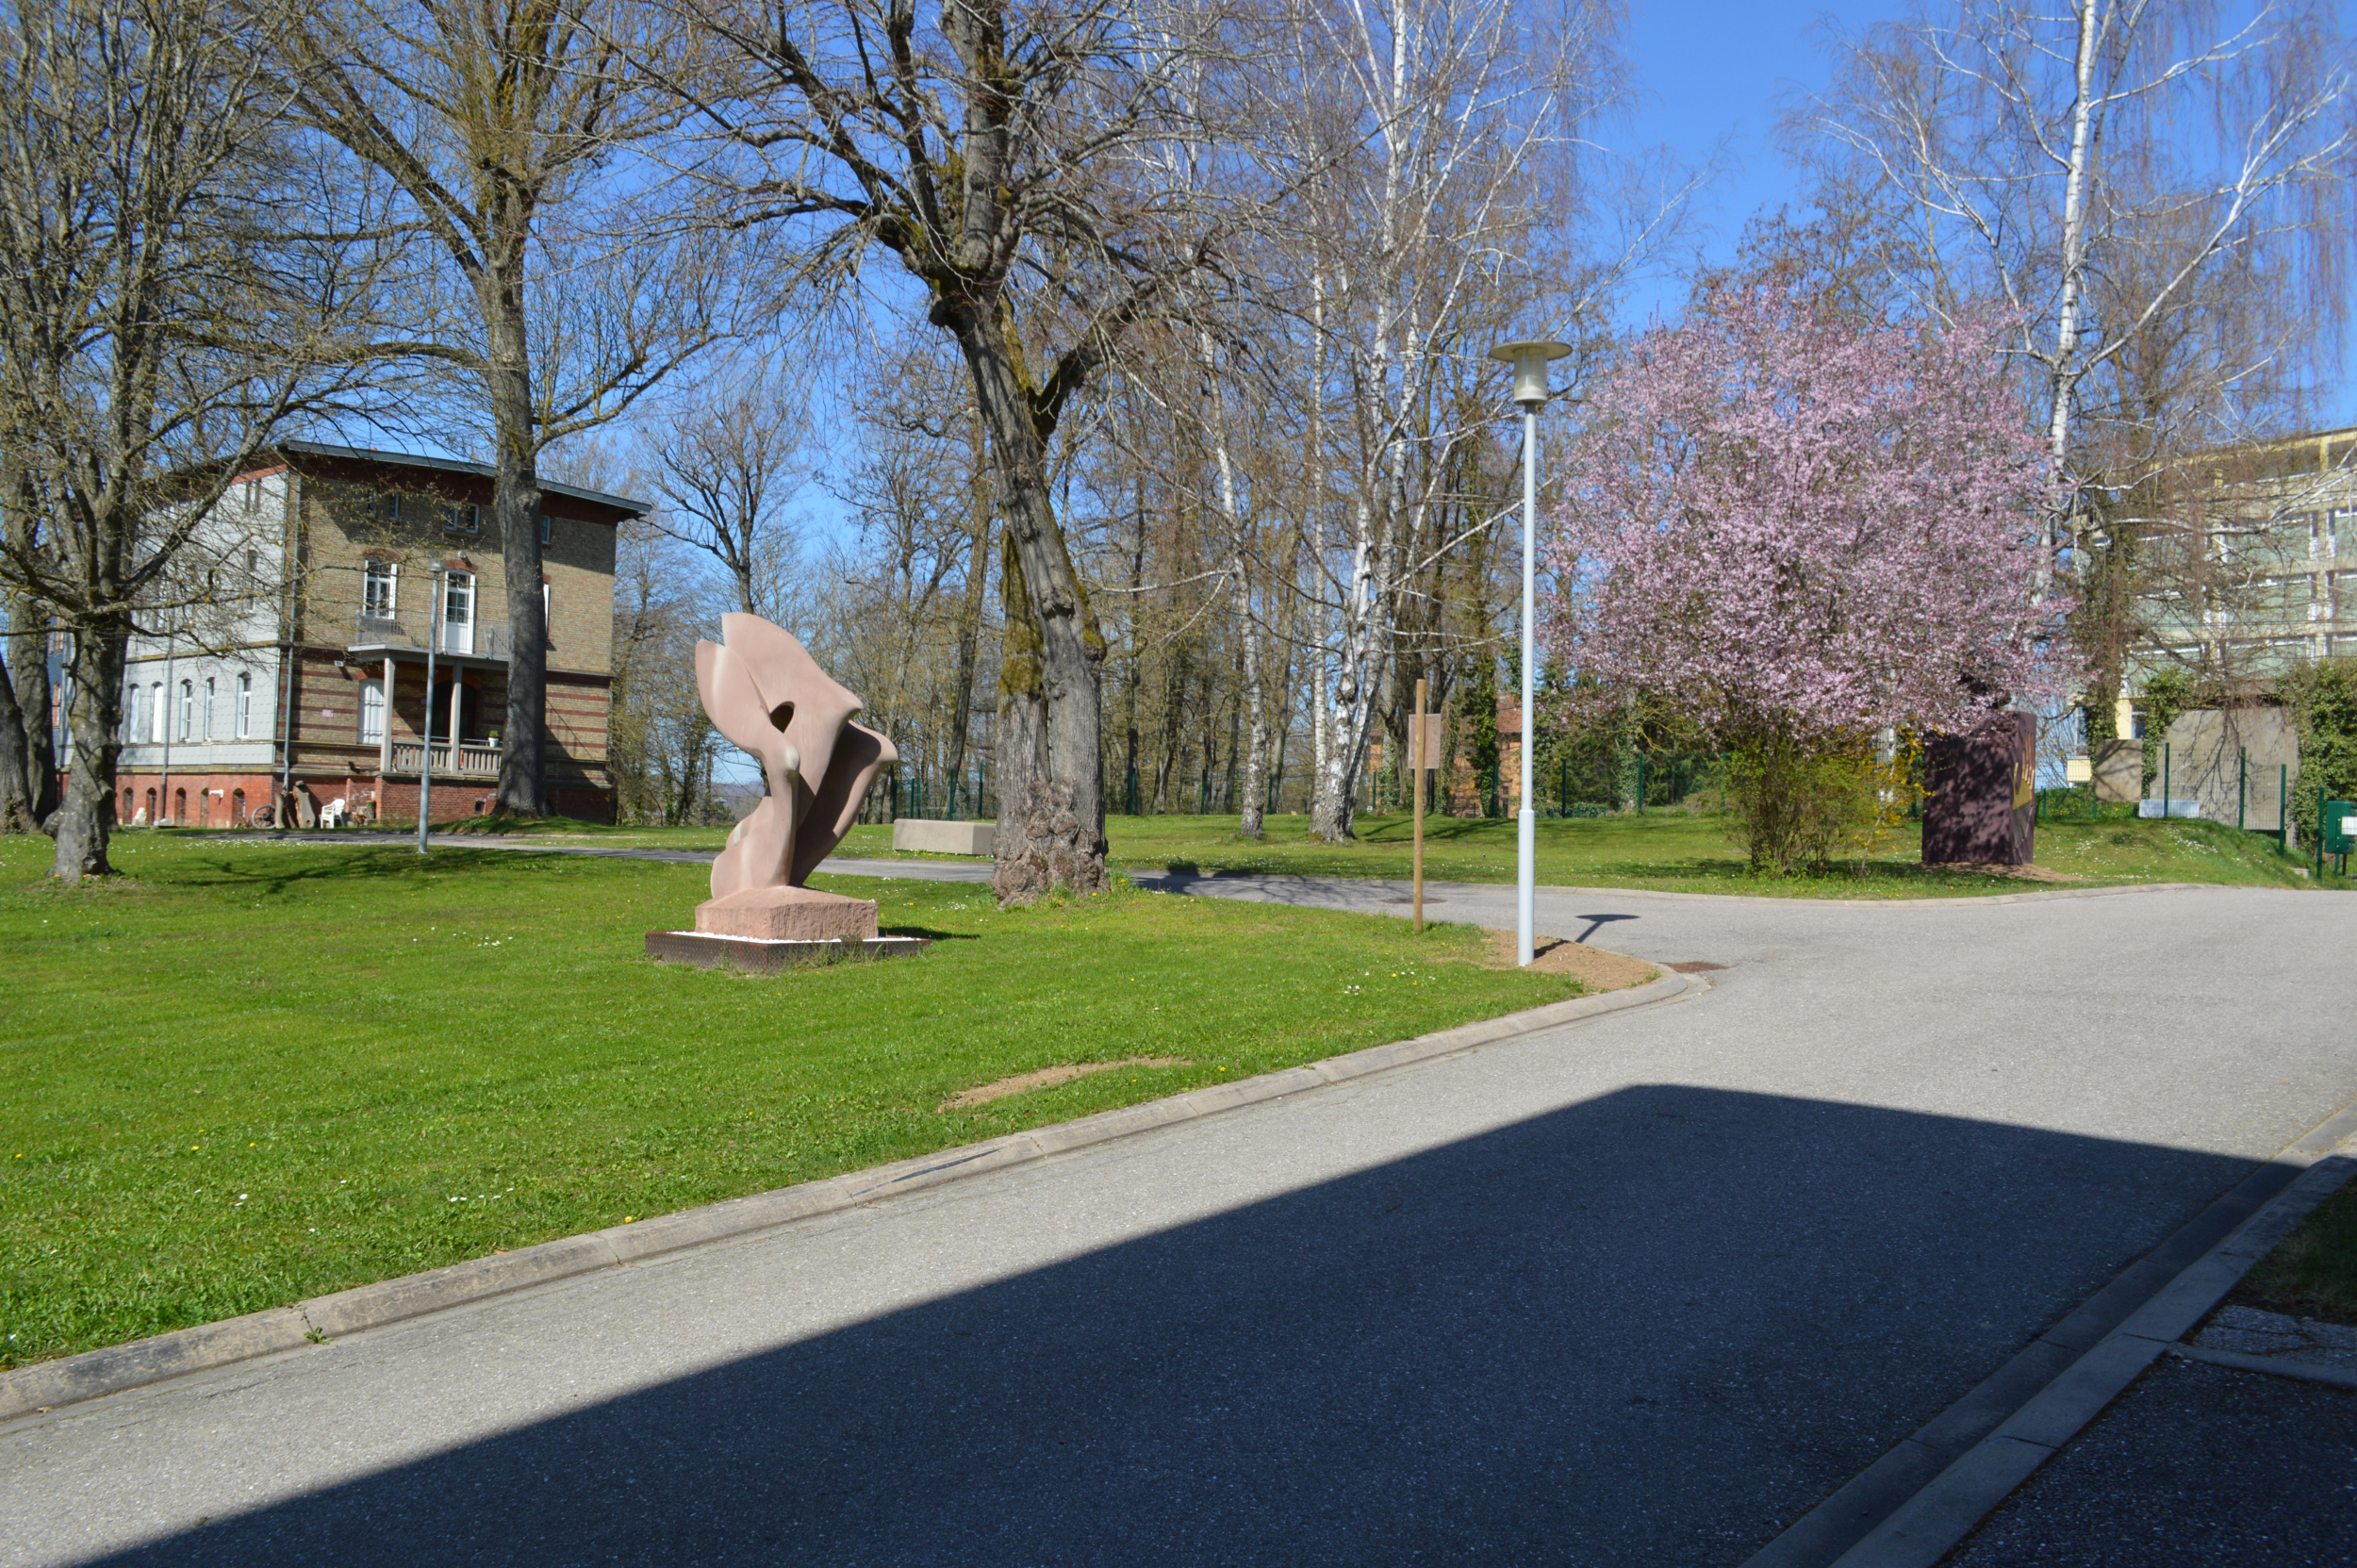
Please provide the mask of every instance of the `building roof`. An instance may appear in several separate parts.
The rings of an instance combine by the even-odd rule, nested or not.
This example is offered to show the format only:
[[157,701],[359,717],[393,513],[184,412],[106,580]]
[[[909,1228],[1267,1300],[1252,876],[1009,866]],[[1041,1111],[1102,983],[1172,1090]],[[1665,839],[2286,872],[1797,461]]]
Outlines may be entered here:
[[[490,465],[460,459],[445,458],[381,449],[354,447],[299,439],[288,439],[273,443],[283,453],[416,468],[489,479],[495,477],[495,470]],[[613,508],[633,516],[645,516],[651,508],[651,503],[544,480],[538,483],[542,490]]]

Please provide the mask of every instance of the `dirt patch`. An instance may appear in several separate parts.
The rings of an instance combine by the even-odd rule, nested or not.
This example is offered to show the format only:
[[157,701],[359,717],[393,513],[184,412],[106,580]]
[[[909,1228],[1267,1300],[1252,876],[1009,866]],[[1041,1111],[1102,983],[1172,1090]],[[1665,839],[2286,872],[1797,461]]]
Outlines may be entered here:
[[1978,875],[2040,883],[2081,883],[2089,880],[2085,875],[2063,871],[2035,865],[1988,864],[1985,863],[1926,863],[1922,868],[1928,872]]
[[1063,1083],[1086,1075],[1129,1066],[1165,1068],[1194,1065],[1192,1059],[1165,1058],[1129,1058],[1117,1061],[1057,1065],[1002,1079],[952,1096],[935,1108],[939,1112],[965,1109],[1034,1089]]
[[[1544,973],[1574,975],[1591,992],[1612,991],[1644,983],[1659,977],[1655,965],[1556,936],[1537,935],[1534,939],[1534,970]],[[1482,966],[1493,968],[1516,968],[1518,942],[1515,931],[1488,930]]]

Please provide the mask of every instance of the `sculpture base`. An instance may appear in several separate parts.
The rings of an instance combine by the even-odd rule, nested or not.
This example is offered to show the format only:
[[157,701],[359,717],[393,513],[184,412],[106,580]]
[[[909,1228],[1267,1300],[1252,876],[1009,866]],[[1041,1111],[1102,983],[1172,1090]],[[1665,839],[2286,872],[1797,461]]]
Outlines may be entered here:
[[877,903],[801,887],[787,886],[748,889],[707,901],[696,910],[695,931],[701,933],[769,941],[857,942],[879,938]]
[[927,938],[896,936],[847,941],[772,941],[697,933],[651,931],[646,933],[645,946],[649,957],[711,968],[726,967],[751,974],[766,974],[805,966],[887,958],[920,953],[931,945]]

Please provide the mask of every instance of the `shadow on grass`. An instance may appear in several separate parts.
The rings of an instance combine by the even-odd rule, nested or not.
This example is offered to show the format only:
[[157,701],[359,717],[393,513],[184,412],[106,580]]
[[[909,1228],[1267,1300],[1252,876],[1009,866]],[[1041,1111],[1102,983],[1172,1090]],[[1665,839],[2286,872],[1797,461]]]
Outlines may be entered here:
[[[148,1564],[938,1564],[1735,1563],[1969,1388],[2251,1168],[2239,1158],[1875,1107],[1654,1084],[1630,1088],[1337,1179],[870,1317],[178,1533],[107,1560]],[[791,1237],[679,1266],[673,1311],[745,1313],[823,1288]],[[272,1434],[292,1455],[327,1443],[440,1444],[423,1403],[402,1396],[382,1415],[361,1403]],[[597,1302],[537,1302],[437,1331],[449,1365]],[[223,1420],[263,1426],[276,1402],[305,1411],[298,1368],[227,1401]],[[873,1246],[939,1245],[927,1211],[882,1210],[860,1220]],[[600,1339],[583,1380],[629,1376],[620,1334]],[[1004,1197],[978,1189],[964,1223],[990,1225]],[[341,1387],[361,1400],[374,1375],[363,1363]]]

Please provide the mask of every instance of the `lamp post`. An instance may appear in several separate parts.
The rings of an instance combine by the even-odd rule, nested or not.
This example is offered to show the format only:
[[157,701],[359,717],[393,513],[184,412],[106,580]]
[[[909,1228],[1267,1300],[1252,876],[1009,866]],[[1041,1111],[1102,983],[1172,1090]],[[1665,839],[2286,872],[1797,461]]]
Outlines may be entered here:
[[1534,746],[1535,634],[1535,538],[1537,414],[1550,396],[1548,364],[1573,352],[1568,344],[1543,340],[1519,340],[1492,349],[1491,357],[1513,367],[1513,399],[1523,411],[1524,490],[1523,582],[1521,626],[1521,721],[1520,805],[1518,832],[1517,964],[1528,967],[1535,960],[1535,819],[1532,786]]

